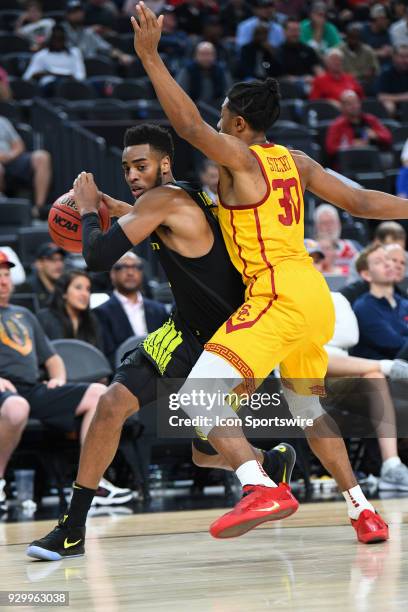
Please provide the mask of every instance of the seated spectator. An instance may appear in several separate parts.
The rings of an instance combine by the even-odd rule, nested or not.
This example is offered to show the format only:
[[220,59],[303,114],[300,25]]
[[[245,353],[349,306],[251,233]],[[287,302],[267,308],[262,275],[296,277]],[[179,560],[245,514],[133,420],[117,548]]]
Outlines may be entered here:
[[213,161],[209,159],[205,159],[202,165],[200,173],[200,182],[202,185],[203,189],[210,198],[215,205],[217,203],[218,193],[219,172],[219,168],[218,164]]
[[193,60],[183,67],[177,76],[177,80],[180,85],[194,101],[199,101],[206,102],[210,104],[216,104],[224,97],[232,82],[231,76],[229,72],[221,63],[217,62],[215,50],[214,46],[210,43],[206,42],[201,42],[197,46]]
[[388,128],[382,124],[378,118],[371,114],[362,112],[362,107],[361,102],[358,96],[354,91],[347,90],[340,96],[341,110],[341,115],[330,124],[326,134],[326,150],[328,154],[335,162],[335,157],[339,151],[356,147],[373,146],[377,146],[382,149],[388,149],[392,143],[392,135]]
[[32,187],[34,194],[34,207],[32,213],[36,218],[47,202],[47,198],[52,174],[50,153],[47,151],[40,149],[30,152],[25,150],[25,144],[11,123],[7,118],[0,116],[0,192],[4,192],[12,185],[20,184],[26,186]]
[[[350,410],[352,415],[357,409],[359,416],[367,403],[369,417],[376,431],[382,462],[380,477],[378,485],[380,490],[408,490],[408,468],[401,461],[398,454],[397,435],[395,409],[386,376],[392,380],[404,378],[408,380],[408,363],[401,360],[380,360],[366,359],[350,356],[347,351],[357,344],[359,339],[359,331],[357,319],[347,299],[341,293],[331,292],[335,309],[335,329],[333,337],[325,347],[328,354],[328,371],[326,379],[327,397],[329,409],[339,407],[341,411]],[[305,244],[309,254],[313,256],[314,246]],[[352,428],[352,416],[347,415],[349,432]],[[340,379],[350,379],[348,384]]]
[[305,238],[304,243],[306,248],[313,261],[314,266],[318,271],[322,272],[322,263],[325,257],[325,256],[317,241],[309,238]]
[[141,261],[133,252],[128,252],[114,265],[111,271],[111,279],[114,290],[113,294],[109,300],[94,310],[99,319],[102,329],[104,348],[104,353],[113,363],[117,348],[130,336],[144,336],[158,328],[169,318],[165,306],[142,296],[141,289],[143,282],[143,269]]
[[301,22],[301,41],[315,49],[318,53],[325,54],[327,50],[337,46],[341,43],[341,38],[337,29],[334,25],[327,20],[327,8],[325,2],[313,2],[309,20],[308,18]]
[[362,42],[362,29],[360,24],[356,23],[352,23],[347,26],[346,40],[340,47],[344,56],[344,68],[345,72],[353,75],[365,88],[368,91],[380,69],[379,62],[372,48]]
[[320,244],[322,240],[329,240],[335,242],[335,253],[334,264],[340,267],[343,271],[349,268],[351,262],[362,248],[360,244],[354,240],[342,239],[341,234],[342,229],[340,217],[337,209],[330,204],[322,204],[315,209],[313,218],[314,220],[314,226],[313,233],[314,237]]
[[17,254],[11,247],[7,246],[0,246],[0,252],[6,255],[8,261],[14,265],[10,270],[11,275],[11,279],[13,286],[20,285],[24,283],[26,279],[26,274],[23,266]]
[[126,65],[130,64],[134,61],[134,57],[115,48],[98,34],[90,27],[85,27],[85,12],[83,4],[80,0],[68,0],[66,7],[65,20],[62,24],[66,33],[69,45],[76,47],[80,50],[85,59],[96,56],[100,54],[111,57],[118,60],[121,64]]
[[401,158],[402,166],[399,171],[397,178],[396,187],[396,192],[398,196],[404,198],[408,198],[408,139],[404,146],[401,154]]
[[2,68],[0,66],[0,101],[6,101],[11,100],[12,96],[11,90],[9,85],[9,81],[7,72]]
[[47,95],[53,95],[56,83],[62,80],[69,78],[80,81],[85,79],[86,73],[81,51],[76,47],[68,47],[65,30],[61,25],[55,25],[52,31],[46,46],[40,51],[34,54],[23,76],[24,81],[33,79],[38,80],[44,94]]
[[362,41],[373,49],[376,56],[381,64],[387,64],[390,62],[392,54],[392,44],[389,32],[389,21],[385,7],[380,4],[376,4],[370,8],[370,22],[364,26],[362,33]]
[[159,52],[166,54],[167,59],[166,63],[172,70],[179,69],[181,60],[185,57],[189,43],[186,33],[178,29],[177,19],[174,7],[170,5],[166,5],[162,11],[163,17],[162,31],[159,43]]
[[[80,431],[80,442],[84,440],[99,399],[105,390],[105,386],[98,383],[88,384],[67,384],[64,364],[60,356],[56,354],[33,313],[22,307],[11,305],[10,300],[12,289],[10,269],[13,265],[4,254],[0,259],[0,450],[0,505],[5,506],[4,477],[8,462],[20,439],[29,417],[40,420],[43,424],[65,432]],[[131,500],[132,492],[128,490],[117,489],[102,478],[98,492],[98,501],[105,501],[109,494],[119,503]],[[39,365],[44,365],[47,376],[47,383],[40,382]]]
[[322,71],[321,63],[319,58],[314,49],[300,40],[300,24],[295,18],[289,18],[285,23],[285,41],[279,48],[279,53],[278,57],[282,66],[282,76],[286,79],[301,81],[304,87],[305,83],[310,84],[313,77]]
[[379,77],[377,86],[378,94],[378,98],[386,107],[389,113],[394,116],[396,113],[398,103],[408,101],[408,46],[400,46],[394,50],[392,58],[393,61],[391,66],[383,69]]
[[337,244],[335,240],[328,238],[323,238],[318,241],[318,246],[319,250],[323,253],[324,257],[320,264],[319,268],[321,272],[325,275],[332,275],[347,276],[348,272],[348,265],[341,265],[337,264]]
[[84,341],[103,351],[102,333],[100,327],[99,321],[90,308],[91,282],[87,272],[74,270],[65,273],[56,281],[54,291],[48,308],[43,309],[38,313],[38,318],[47,336],[52,340],[66,338],[76,339]]
[[343,52],[339,49],[332,49],[324,56],[325,71],[317,76],[313,79],[311,91],[309,97],[311,100],[324,99],[329,100],[338,105],[342,94],[347,90],[354,90],[360,98],[364,97],[364,93],[362,87],[351,74],[344,72],[343,67]]
[[221,22],[223,26],[225,36],[234,38],[238,27],[240,23],[248,19],[253,15],[250,7],[246,0],[228,0],[221,10],[220,14]]
[[272,47],[279,47],[284,41],[284,32],[282,26],[276,22],[275,5],[274,0],[255,0],[253,7],[254,16],[247,19],[238,25],[236,36],[236,43],[238,47],[242,47],[252,41],[254,30],[262,22],[268,25],[268,41]]
[[85,21],[86,25],[94,26],[94,30],[104,31],[104,29],[111,30],[113,20],[118,13],[115,3],[110,0],[87,0],[85,7]]
[[25,38],[30,42],[31,51],[37,51],[48,38],[55,24],[55,20],[51,18],[44,18],[42,6],[40,0],[29,0],[26,5],[26,9],[19,17],[15,25],[15,30],[17,34]]
[[249,43],[241,47],[239,60],[237,66],[237,75],[242,79],[256,79],[263,80],[269,77],[278,77],[282,71],[282,67],[280,62],[277,57],[277,50],[271,46],[268,40],[268,26],[261,22],[255,29],[253,35],[253,40]]
[[25,283],[18,288],[20,293],[36,293],[39,303],[42,308],[48,305],[54,292],[57,280],[61,277],[64,272],[65,258],[65,251],[53,243],[41,244],[38,249],[34,264],[34,270]]
[[176,7],[176,13],[178,22],[180,29],[184,31],[189,35],[202,36],[204,24],[208,17],[218,13],[218,6],[216,1],[212,0],[185,0],[183,3]]
[[203,28],[201,40],[199,42],[207,41],[213,44],[215,49],[218,61],[225,63],[227,67],[231,59],[235,60],[236,53],[234,48],[233,50],[230,45],[226,44],[222,24],[219,16],[211,15],[205,21]]
[[408,353],[408,299],[400,296],[395,289],[395,272],[393,264],[388,254],[382,245],[372,245],[363,251],[359,256],[356,263],[357,270],[363,279],[369,283],[369,291],[356,300],[353,305],[353,309],[357,317],[360,334],[359,342],[353,350],[353,355],[373,359],[389,359],[404,358]]
[[394,47],[398,47],[402,45],[408,46],[408,5],[405,1],[405,11],[403,17],[395,23],[391,25],[390,30],[390,34],[392,43]]

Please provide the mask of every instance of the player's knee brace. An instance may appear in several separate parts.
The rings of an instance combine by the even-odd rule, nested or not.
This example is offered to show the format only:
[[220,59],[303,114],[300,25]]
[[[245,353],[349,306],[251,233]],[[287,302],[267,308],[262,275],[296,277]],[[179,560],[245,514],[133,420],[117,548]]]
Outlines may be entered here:
[[[295,419],[297,417],[305,422],[308,420],[315,420],[325,414],[327,414],[325,410],[321,404],[319,396],[315,395],[305,396],[307,395],[300,395],[283,385],[283,393],[285,397],[292,415]],[[305,425],[301,427],[304,429],[309,425]]]

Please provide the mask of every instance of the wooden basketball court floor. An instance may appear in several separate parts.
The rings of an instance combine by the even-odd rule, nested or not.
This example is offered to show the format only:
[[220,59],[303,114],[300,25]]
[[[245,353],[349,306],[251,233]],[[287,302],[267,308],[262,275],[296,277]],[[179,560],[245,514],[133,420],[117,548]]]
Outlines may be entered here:
[[278,523],[268,523],[240,538],[222,541],[211,538],[207,531],[209,523],[221,514],[221,510],[201,510],[88,519],[86,556],[52,563],[30,560],[25,555],[26,543],[45,534],[54,526],[55,521],[12,523],[0,523],[0,590],[35,591],[68,590],[70,598],[69,610],[90,611],[250,612],[263,610],[314,611],[392,612],[408,611],[408,498],[377,501],[376,506],[390,524],[391,537],[390,542],[368,546],[356,542],[354,531],[347,521],[344,502],[303,504],[295,515]]

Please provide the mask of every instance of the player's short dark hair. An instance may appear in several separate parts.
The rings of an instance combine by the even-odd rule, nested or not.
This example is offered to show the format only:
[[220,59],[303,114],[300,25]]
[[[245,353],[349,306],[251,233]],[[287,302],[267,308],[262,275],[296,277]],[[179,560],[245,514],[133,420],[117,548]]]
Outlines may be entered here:
[[252,129],[259,131],[265,131],[271,127],[279,117],[280,111],[280,94],[278,82],[272,78],[268,78],[264,81],[257,80],[253,81],[236,83],[229,91],[227,95],[228,99],[227,107],[231,111],[244,118]]
[[124,148],[142,144],[148,144],[153,148],[164,155],[168,155],[171,162],[173,162],[174,154],[174,145],[172,137],[169,131],[155,124],[141,124],[127,129],[124,136]]

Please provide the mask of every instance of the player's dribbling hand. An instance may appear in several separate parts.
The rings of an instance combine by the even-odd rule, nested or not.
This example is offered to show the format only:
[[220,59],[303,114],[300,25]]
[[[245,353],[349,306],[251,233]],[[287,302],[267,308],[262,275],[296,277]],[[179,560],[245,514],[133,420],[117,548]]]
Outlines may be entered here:
[[163,17],[162,15],[157,18],[153,12],[143,2],[139,2],[136,6],[138,21],[135,17],[131,17],[131,21],[134,32],[134,47],[137,54],[141,59],[148,57],[157,52],[158,43],[160,39],[163,22]]
[[94,181],[93,175],[91,173],[81,172],[75,180],[73,187],[75,202],[80,214],[83,215],[89,212],[96,212],[100,204],[101,198],[101,193],[98,189]]
[[0,378],[0,392],[2,393],[6,391],[16,392],[16,389],[14,385],[9,380],[4,378]]

